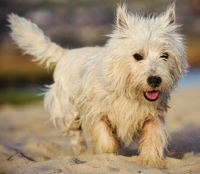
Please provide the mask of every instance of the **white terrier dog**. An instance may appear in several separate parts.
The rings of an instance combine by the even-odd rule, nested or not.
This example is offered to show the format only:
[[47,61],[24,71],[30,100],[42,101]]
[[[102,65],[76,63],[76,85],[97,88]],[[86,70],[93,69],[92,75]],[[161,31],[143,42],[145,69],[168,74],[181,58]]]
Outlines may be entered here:
[[96,153],[118,153],[121,142],[128,146],[136,137],[140,136],[138,162],[142,164],[161,168],[165,167],[164,149],[166,148],[168,134],[165,125],[165,117],[168,106],[168,101],[170,97],[170,93],[181,76],[187,70],[187,64],[184,45],[182,35],[178,34],[177,30],[180,26],[175,23],[175,5],[173,4],[163,13],[157,16],[151,15],[146,17],[135,14],[127,13],[125,6],[118,6],[116,20],[116,27],[106,45],[102,47],[90,47],[68,50],[61,47],[50,41],[37,26],[29,21],[14,14],[9,15],[10,28],[12,29],[11,35],[17,45],[28,54],[33,55],[36,61],[41,63],[46,62],[46,67],[56,64],[54,75],[54,84],[51,85],[45,95],[44,104],[46,109],[51,113],[54,123],[59,123],[65,132],[71,139],[71,145],[76,155],[85,150],[86,146],[93,150]]

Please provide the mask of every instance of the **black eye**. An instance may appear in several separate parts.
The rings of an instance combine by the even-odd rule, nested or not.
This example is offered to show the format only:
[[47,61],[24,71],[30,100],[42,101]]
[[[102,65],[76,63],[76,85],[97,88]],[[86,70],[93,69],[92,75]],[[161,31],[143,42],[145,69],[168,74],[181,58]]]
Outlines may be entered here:
[[143,60],[143,56],[139,54],[137,54],[137,53],[132,56],[138,61]]
[[164,60],[168,59],[169,56],[168,53],[163,53],[160,57],[164,59]]

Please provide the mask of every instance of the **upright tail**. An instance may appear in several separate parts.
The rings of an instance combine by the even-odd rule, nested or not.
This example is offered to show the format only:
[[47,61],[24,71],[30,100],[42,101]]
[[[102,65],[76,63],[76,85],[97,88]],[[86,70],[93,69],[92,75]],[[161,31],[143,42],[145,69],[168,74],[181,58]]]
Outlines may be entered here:
[[10,24],[9,26],[11,29],[11,36],[17,45],[23,50],[25,54],[29,54],[35,57],[32,61],[37,61],[41,64],[45,62],[46,64],[46,68],[48,68],[52,65],[57,63],[63,56],[66,52],[67,50],[63,48],[52,42],[51,41],[48,37],[44,35],[43,31],[37,27],[37,25],[26,19],[15,14],[12,14],[8,15],[8,20]]

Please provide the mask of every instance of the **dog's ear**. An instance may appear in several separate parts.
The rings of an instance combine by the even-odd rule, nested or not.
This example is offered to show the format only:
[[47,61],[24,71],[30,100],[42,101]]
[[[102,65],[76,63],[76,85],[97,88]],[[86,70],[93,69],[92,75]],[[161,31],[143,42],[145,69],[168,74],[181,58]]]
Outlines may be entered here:
[[124,4],[121,6],[119,5],[117,10],[116,21],[117,28],[120,30],[128,29],[129,28],[128,21],[128,17],[127,10],[125,4]]
[[175,24],[175,3],[173,3],[173,4],[169,6],[164,16],[165,16],[166,26],[168,26],[174,24]]

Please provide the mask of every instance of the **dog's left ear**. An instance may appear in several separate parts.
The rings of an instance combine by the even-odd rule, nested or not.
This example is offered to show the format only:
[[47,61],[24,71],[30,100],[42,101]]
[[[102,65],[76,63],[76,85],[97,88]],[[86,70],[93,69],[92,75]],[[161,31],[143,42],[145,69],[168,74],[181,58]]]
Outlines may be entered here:
[[117,10],[116,21],[117,28],[120,30],[128,29],[129,28],[128,21],[128,16],[126,6],[124,4],[121,6],[119,5]]
[[170,5],[165,13],[164,18],[165,16],[165,20],[166,24],[165,22],[166,26],[168,26],[174,24],[175,24],[175,3],[172,3],[174,4]]

